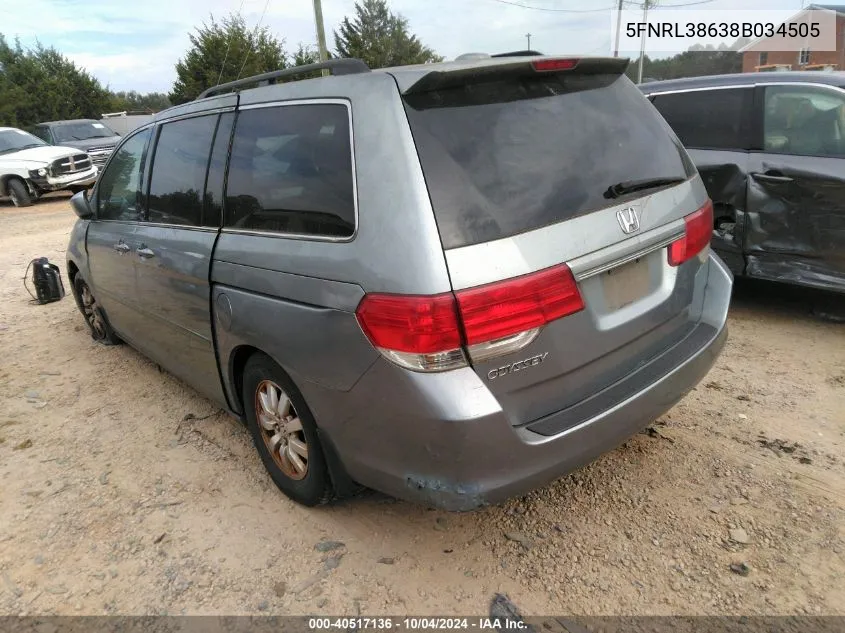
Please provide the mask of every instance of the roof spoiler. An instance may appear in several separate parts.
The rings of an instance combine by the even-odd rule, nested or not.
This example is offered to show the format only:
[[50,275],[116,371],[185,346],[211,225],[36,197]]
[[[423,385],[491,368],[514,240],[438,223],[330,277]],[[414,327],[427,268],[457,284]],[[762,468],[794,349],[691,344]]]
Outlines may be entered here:
[[529,61],[514,57],[514,62],[502,63],[505,59],[497,59],[495,64],[482,64],[443,70],[432,70],[406,89],[404,94],[412,94],[454,87],[508,77],[533,76],[545,74],[615,74],[620,75],[625,72],[630,62],[629,58],[597,57],[574,58],[534,57]]
[[538,51],[530,50],[522,50],[520,51],[515,51],[502,53],[492,54],[491,58],[512,57],[540,56],[544,54]]
[[370,72],[370,68],[362,60],[353,58],[339,58],[316,63],[277,70],[221,84],[207,89],[198,95],[197,100],[212,96],[233,89],[254,84],[265,84],[274,83],[278,78],[292,77],[317,71],[327,70],[333,75],[344,75]]

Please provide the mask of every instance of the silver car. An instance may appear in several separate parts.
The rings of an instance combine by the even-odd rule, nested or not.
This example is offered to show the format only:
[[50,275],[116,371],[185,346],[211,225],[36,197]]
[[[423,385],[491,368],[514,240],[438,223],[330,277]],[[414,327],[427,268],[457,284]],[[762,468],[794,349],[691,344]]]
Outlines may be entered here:
[[[624,74],[626,60],[522,57],[470,60],[370,71],[361,61],[345,59],[271,73],[215,87],[193,102],[169,109],[125,138],[111,156],[93,191],[72,199],[79,219],[71,235],[67,261],[74,293],[95,339],[107,343],[127,342],[247,423],[269,475],[286,495],[310,506],[367,487],[436,507],[462,511],[507,499],[550,481],[622,443],[672,406],[708,372],[724,343],[732,276],[708,247],[713,228],[712,205],[692,162],[665,122]],[[325,70],[332,75],[289,81]]]

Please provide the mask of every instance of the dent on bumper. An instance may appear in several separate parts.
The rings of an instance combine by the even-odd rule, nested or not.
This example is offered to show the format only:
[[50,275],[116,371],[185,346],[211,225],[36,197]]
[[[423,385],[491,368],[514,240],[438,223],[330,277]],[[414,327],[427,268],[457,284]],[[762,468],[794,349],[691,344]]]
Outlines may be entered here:
[[514,428],[491,393],[470,368],[439,374],[416,374],[399,369],[380,359],[352,390],[339,398],[308,399],[322,428],[331,438],[349,475],[361,484],[401,498],[449,510],[469,510],[527,492],[576,469],[623,443],[673,406],[705,376],[723,348],[727,335],[726,321],[732,281],[730,271],[715,257],[707,268],[707,286],[700,324],[711,333],[706,341],[669,372],[625,400],[555,436],[542,436],[523,427]]
[[96,181],[97,175],[97,169],[93,167],[92,168],[80,174],[70,174],[63,176],[47,176],[43,184],[39,183],[39,187],[56,190],[64,188],[71,185],[87,185],[92,184]]

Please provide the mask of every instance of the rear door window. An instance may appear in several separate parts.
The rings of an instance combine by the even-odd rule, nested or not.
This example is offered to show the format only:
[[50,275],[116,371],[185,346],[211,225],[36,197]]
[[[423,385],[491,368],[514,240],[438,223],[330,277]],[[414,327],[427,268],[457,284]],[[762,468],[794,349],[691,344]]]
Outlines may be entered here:
[[845,93],[830,89],[808,86],[789,86],[779,85],[765,87],[764,134],[764,151],[774,153],[785,153],[798,155],[845,157]]
[[196,226],[202,225],[202,211],[206,172],[218,115],[207,115],[164,124],[161,127],[153,158],[148,203],[148,221],[155,223]]
[[406,108],[444,247],[448,249],[499,239],[559,222],[620,202],[604,196],[610,186],[624,182],[659,178],[686,179],[695,172],[668,127],[629,79],[618,75],[560,74],[556,75],[517,76],[404,96]]
[[287,234],[346,238],[353,235],[355,228],[355,203],[348,109],[346,105],[325,103],[266,107],[241,111],[237,116],[228,173],[224,225],[234,229],[267,231]]
[[753,88],[738,88],[734,89],[698,90],[680,93],[657,95],[653,98],[653,103],[687,148],[708,149],[725,149],[744,150],[748,149],[747,131],[751,129],[747,123],[753,97]]

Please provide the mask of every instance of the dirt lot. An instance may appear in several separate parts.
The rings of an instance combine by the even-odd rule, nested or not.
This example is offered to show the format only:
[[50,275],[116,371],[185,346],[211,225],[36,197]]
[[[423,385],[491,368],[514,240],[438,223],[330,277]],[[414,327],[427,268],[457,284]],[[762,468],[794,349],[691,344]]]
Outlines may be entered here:
[[[748,283],[738,287],[730,318],[731,339],[716,368],[695,391],[645,433],[585,469],[522,498],[469,514],[446,514],[371,494],[333,506],[310,510],[292,504],[273,487],[240,424],[127,346],[108,348],[93,344],[71,298],[44,307],[31,304],[20,279],[30,258],[44,254],[64,267],[64,248],[74,219],[65,196],[26,210],[0,203],[0,614],[207,613],[484,614],[494,592],[506,592],[526,614],[845,614],[845,326],[818,321],[807,313],[807,295]],[[748,565],[747,576],[730,571],[733,563]]]

